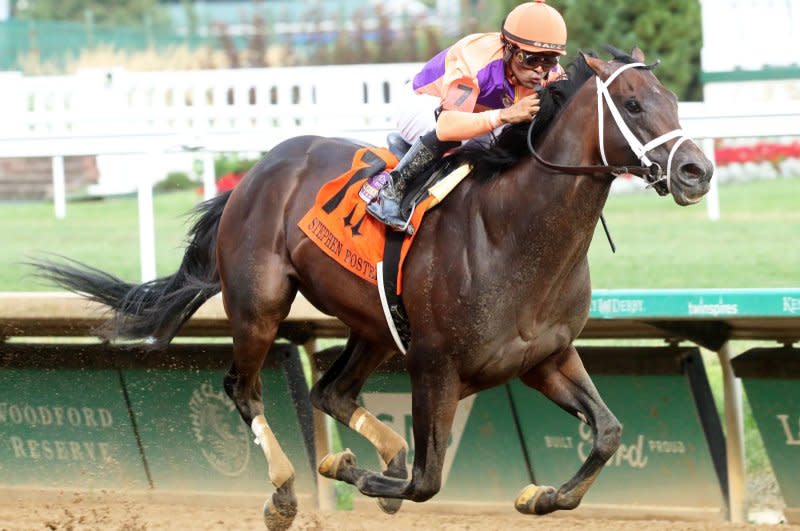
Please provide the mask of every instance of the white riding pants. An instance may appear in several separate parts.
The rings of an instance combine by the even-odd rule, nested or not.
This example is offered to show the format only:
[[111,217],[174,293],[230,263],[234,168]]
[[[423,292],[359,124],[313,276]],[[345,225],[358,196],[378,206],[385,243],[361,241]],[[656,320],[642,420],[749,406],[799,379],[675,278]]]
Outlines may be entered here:
[[436,128],[435,110],[442,104],[440,98],[426,94],[416,94],[410,82],[404,86],[396,104],[395,124],[398,130],[406,141],[412,144],[422,136]]

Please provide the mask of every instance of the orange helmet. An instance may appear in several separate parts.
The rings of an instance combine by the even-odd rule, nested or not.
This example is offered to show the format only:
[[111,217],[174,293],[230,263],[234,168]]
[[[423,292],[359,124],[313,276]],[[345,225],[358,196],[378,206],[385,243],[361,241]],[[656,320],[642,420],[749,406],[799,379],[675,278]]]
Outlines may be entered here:
[[554,52],[563,56],[566,52],[567,29],[563,18],[557,10],[543,2],[545,0],[536,0],[520,4],[509,13],[502,26],[502,33],[507,41],[526,51],[533,52]]

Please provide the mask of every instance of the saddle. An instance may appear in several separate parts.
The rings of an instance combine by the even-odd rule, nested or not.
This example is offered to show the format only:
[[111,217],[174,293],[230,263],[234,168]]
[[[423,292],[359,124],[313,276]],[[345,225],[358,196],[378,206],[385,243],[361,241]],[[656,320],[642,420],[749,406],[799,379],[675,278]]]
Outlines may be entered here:
[[[353,274],[377,286],[390,329],[400,350],[404,352],[410,336],[401,297],[402,289],[402,265],[415,236],[390,229],[367,213],[362,189],[383,172],[392,169],[403,154],[402,148],[408,149],[407,143],[391,135],[387,142],[391,149],[366,147],[356,150],[350,169],[322,186],[312,207],[299,222],[298,226],[319,249]],[[440,203],[443,199],[471,170],[467,165],[451,171],[452,162],[443,161],[413,181],[400,207],[412,212],[411,223],[418,228],[426,212]]]

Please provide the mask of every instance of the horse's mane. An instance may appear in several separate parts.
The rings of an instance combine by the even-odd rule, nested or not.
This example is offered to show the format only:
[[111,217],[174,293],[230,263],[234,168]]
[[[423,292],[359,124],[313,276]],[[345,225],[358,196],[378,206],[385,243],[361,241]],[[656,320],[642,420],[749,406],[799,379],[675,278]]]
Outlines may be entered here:
[[[465,144],[454,156],[459,163],[468,162],[473,168],[472,174],[481,178],[488,178],[513,165],[523,157],[529,155],[527,137],[531,122],[524,122],[505,127],[494,141],[472,141]],[[579,54],[570,61],[566,69],[567,78],[548,84],[540,94],[540,109],[535,118],[532,134],[534,145],[538,145],[562,110],[583,84],[596,74],[586,62],[584,55],[598,57],[593,51],[586,51]],[[637,61],[628,54],[611,46],[605,48],[611,53],[615,61],[623,63],[632,63]]]

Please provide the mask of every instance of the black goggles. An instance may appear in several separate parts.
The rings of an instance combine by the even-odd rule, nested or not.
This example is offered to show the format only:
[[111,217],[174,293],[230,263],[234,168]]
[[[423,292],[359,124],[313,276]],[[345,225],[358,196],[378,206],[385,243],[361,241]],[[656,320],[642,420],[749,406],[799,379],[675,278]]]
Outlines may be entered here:
[[535,69],[540,67],[545,70],[550,70],[556,66],[559,62],[559,57],[556,55],[549,55],[527,52],[518,48],[514,53],[514,56],[517,62],[522,66],[528,69]]

